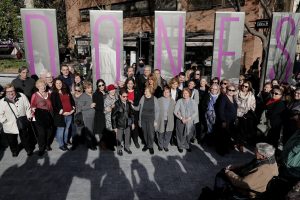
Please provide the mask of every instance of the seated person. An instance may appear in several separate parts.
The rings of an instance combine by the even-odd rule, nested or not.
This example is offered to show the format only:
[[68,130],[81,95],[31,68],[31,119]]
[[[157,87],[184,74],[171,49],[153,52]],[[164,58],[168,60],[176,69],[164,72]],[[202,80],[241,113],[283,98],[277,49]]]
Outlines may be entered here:
[[216,178],[216,183],[218,178],[225,179],[222,181],[228,182],[232,186],[234,190],[241,194],[246,195],[251,198],[255,198],[256,194],[265,192],[267,186],[269,182],[273,176],[278,176],[278,167],[274,156],[275,152],[275,148],[271,145],[266,143],[256,143],[256,158],[249,163],[240,167],[234,167],[230,165],[223,171],[223,175],[218,174]]
[[[282,164],[280,170],[280,174],[285,178],[286,178],[291,181],[295,182],[300,180],[300,129],[298,129],[287,142],[284,146],[283,151],[281,157]],[[300,120],[297,120],[299,125]]]

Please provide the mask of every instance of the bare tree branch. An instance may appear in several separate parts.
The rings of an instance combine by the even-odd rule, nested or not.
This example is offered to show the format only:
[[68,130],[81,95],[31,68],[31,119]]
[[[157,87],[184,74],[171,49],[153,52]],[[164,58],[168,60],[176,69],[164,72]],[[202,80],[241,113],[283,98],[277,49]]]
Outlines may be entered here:
[[[268,3],[264,0],[259,0],[259,1],[265,12],[268,18],[271,18],[272,16],[272,12],[267,4]],[[273,2],[269,1],[270,4]]]

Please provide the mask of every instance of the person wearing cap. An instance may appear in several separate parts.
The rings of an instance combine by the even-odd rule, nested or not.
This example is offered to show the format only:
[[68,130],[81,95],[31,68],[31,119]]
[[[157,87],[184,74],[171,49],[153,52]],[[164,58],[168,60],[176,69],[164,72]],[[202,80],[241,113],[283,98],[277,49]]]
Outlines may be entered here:
[[112,135],[110,133],[114,132],[113,131],[112,123],[111,118],[112,109],[115,107],[115,103],[118,99],[117,95],[116,94],[116,89],[114,85],[112,84],[111,84],[107,86],[108,95],[106,95],[106,98],[104,100],[104,110],[106,125],[106,130],[108,131],[109,135],[107,135],[107,139],[110,140],[108,138],[112,138]]
[[256,143],[256,149],[255,154],[256,158],[249,163],[240,167],[234,167],[230,165],[225,169],[225,176],[236,190],[243,194],[248,195],[252,198],[256,196],[257,193],[261,193],[266,191],[268,183],[274,176],[278,176],[279,172],[278,171],[278,167],[274,156],[275,152],[275,148],[271,145],[267,143]]

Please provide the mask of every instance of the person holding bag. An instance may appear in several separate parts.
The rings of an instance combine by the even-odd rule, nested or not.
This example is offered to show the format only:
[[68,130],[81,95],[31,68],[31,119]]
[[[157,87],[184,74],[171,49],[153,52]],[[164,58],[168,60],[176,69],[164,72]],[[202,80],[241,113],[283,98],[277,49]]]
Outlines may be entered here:
[[50,97],[50,93],[46,91],[46,83],[41,79],[39,79],[36,83],[36,88],[39,90],[32,95],[31,104],[31,109],[33,113],[33,118],[34,124],[38,133],[37,137],[39,149],[39,153],[38,154],[39,156],[43,156],[45,152],[45,150],[50,151],[52,150],[51,145],[51,139],[53,127],[52,109],[52,105]]
[[0,100],[0,121],[3,125],[3,130],[7,137],[11,152],[13,157],[17,157],[19,152],[18,143],[18,134],[21,140],[21,145],[23,145],[26,151],[28,156],[31,156],[33,152],[32,148],[30,146],[28,130],[30,123],[31,116],[30,104],[26,96],[22,93],[16,93],[15,88],[12,84],[7,84],[4,89],[5,89],[6,96]]
[[254,129],[256,120],[255,110],[256,106],[256,102],[255,97],[253,93],[252,85],[250,81],[243,81],[245,82],[241,85],[241,89],[238,92],[238,93],[235,97],[238,106],[237,110],[238,124],[238,130],[236,136],[237,143],[236,147],[240,152],[244,152],[244,147],[245,143],[250,141],[254,139],[255,131]]

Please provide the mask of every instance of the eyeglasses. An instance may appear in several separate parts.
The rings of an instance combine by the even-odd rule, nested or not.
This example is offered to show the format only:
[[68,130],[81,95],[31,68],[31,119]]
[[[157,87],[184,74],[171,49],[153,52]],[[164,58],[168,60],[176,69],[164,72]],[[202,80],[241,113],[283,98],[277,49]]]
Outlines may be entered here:
[[81,90],[75,90],[75,92],[81,92]]
[[295,92],[295,95],[300,95],[300,92]]
[[223,82],[222,85],[227,85],[228,83],[227,82]]
[[242,87],[246,88],[250,87],[246,85],[242,85]]
[[196,75],[200,75],[198,72]]
[[235,90],[228,89],[229,92],[235,92]]
[[128,96],[122,96],[122,98],[128,98]]
[[272,92],[273,95],[282,95],[280,93],[276,92]]
[[98,87],[106,86],[104,84],[99,84]]

